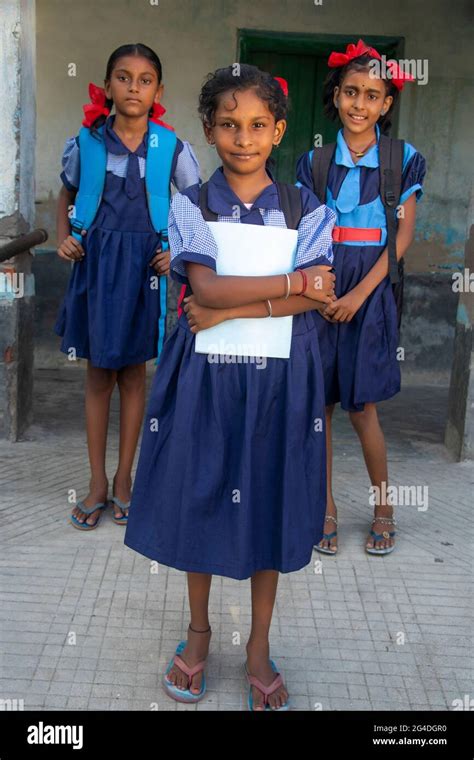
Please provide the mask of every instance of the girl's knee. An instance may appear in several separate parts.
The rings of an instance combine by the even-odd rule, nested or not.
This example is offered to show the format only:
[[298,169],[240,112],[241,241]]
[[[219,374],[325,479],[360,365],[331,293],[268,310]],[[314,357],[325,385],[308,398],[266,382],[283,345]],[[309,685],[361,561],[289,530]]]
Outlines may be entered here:
[[130,391],[140,391],[144,388],[146,380],[146,365],[144,364],[130,365],[118,371],[117,380],[119,386],[121,390]]
[[96,367],[89,365],[88,370],[88,388],[95,393],[111,394],[114,388],[116,382],[117,374],[116,370]]
[[353,426],[357,431],[363,429],[373,422],[374,418],[377,416],[376,412],[376,408],[375,404],[365,404],[364,410],[360,411],[350,411],[349,414],[350,419]]

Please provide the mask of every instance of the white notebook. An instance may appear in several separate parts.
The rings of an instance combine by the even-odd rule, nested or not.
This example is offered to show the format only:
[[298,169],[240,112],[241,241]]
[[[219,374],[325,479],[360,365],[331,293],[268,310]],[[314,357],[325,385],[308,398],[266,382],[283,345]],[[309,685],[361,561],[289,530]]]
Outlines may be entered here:
[[[207,222],[218,248],[216,270],[219,275],[250,276],[267,276],[291,272],[294,268],[298,235],[297,230],[268,226],[237,223]],[[197,332],[195,340],[195,351],[199,353],[242,356],[288,358],[290,354],[293,316],[275,318],[247,318],[228,320],[211,328]],[[282,278],[282,294],[284,284]]]

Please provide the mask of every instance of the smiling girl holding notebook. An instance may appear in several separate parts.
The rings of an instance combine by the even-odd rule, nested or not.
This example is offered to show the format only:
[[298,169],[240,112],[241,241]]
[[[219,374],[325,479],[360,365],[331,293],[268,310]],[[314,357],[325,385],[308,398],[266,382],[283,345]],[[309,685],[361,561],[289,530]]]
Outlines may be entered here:
[[[320,303],[329,303],[334,297],[331,238],[335,215],[308,190],[275,183],[266,162],[285,134],[287,101],[285,82],[246,64],[220,69],[208,77],[201,92],[199,110],[208,142],[215,146],[222,163],[202,189],[197,184],[174,196],[170,212],[171,274],[193,293],[184,300],[184,310],[164,346],[151,390],[125,540],[125,545],[158,562],[187,572],[191,620],[186,641],[180,642],[162,680],[171,697],[188,703],[202,698],[206,689],[204,667],[210,641],[208,605],[212,574],[241,580],[251,577],[252,625],[246,649],[250,709],[288,709],[288,693],[269,653],[269,633],[279,574],[298,570],[310,563],[315,537],[322,537],[326,500],[326,484],[323,375],[314,321],[309,314]],[[269,324],[268,332],[255,330],[260,344],[248,347],[248,355],[265,356],[265,364],[239,361],[225,349],[225,337],[239,338],[238,325],[246,320]],[[213,341],[204,339],[200,351],[196,348],[197,334],[204,325],[209,331],[222,326],[220,362],[204,352]],[[289,338],[280,337],[274,350],[274,319],[290,317]],[[229,262],[229,231],[232,239],[235,270]],[[253,246],[248,237],[252,224],[256,230]],[[281,245],[283,255],[268,256]],[[289,252],[293,266],[283,268]],[[262,259],[270,271],[262,272]]]

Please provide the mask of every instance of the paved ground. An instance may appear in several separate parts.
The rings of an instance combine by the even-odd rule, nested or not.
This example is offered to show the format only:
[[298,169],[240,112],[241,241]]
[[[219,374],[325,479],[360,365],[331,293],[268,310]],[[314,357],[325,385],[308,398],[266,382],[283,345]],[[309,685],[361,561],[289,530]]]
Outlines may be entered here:
[[[67,489],[76,489],[79,498],[85,495],[89,477],[82,420],[82,370],[40,371],[36,378],[36,423],[22,443],[0,443],[1,503],[0,604],[0,699],[24,699],[24,709],[210,710],[245,709],[246,687],[241,671],[250,624],[249,582],[214,576],[211,597],[212,649],[208,666],[208,695],[196,706],[180,706],[161,692],[160,675],[189,623],[185,574],[161,565],[158,574],[150,574],[150,561],[123,546],[123,528],[114,524],[109,509],[96,532],[80,533],[68,523]],[[320,573],[316,551],[311,564],[297,573],[281,575],[271,636],[272,654],[283,673],[296,710],[386,710],[453,709],[453,700],[474,697],[472,683],[471,506],[474,466],[451,463],[442,443],[447,395],[446,388],[412,386],[380,408],[387,435],[392,482],[401,485],[429,485],[429,507],[425,512],[412,505],[396,509],[399,531],[396,551],[388,557],[369,557],[363,550],[371,514],[367,498],[368,481],[356,441],[345,415],[336,416],[337,463],[336,494],[340,509],[340,551],[336,558],[324,558]],[[108,473],[111,481],[117,448],[117,414],[112,414]]]

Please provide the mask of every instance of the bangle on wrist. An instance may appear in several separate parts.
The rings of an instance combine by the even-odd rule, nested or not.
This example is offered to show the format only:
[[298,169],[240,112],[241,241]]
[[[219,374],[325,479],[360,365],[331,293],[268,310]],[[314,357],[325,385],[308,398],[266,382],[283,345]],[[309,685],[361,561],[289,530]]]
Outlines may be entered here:
[[284,300],[287,300],[290,294],[290,290],[291,286],[290,278],[288,273],[285,274],[286,280],[286,295],[284,296]]
[[268,316],[271,317],[272,317],[272,308],[271,301],[268,299],[267,298],[266,305],[267,303]]
[[307,276],[304,270],[300,268],[296,269],[296,271],[300,272],[300,273],[302,277],[302,288],[298,295],[304,295],[307,289]]

